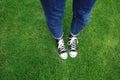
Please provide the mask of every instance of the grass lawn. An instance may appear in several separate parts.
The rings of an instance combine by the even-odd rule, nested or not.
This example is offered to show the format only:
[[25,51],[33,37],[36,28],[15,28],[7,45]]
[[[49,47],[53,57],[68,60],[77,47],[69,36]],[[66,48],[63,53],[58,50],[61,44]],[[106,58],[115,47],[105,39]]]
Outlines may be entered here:
[[[79,38],[79,53],[77,57],[78,58],[72,59],[70,57],[66,60],[62,60],[58,57],[54,39],[53,38],[50,32],[47,27],[45,20],[44,14],[39,0],[0,0],[0,80],[120,80],[120,0],[97,0],[97,1],[94,8],[92,12],[91,18],[88,24],[85,29],[81,32],[78,38]],[[63,24],[64,33],[64,37],[66,44],[69,31],[72,15],[72,0],[67,0],[67,2]]]

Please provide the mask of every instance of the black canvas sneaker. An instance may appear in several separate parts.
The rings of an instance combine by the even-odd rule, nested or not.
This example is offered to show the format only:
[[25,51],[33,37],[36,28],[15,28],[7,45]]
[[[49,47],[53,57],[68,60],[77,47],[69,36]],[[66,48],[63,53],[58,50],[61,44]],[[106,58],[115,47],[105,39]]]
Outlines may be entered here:
[[78,45],[78,41],[77,37],[73,36],[69,36],[69,44],[68,44],[70,49],[69,52],[70,57],[75,58],[77,56],[78,52],[77,45]]
[[58,54],[59,55],[61,59],[67,59],[68,57],[68,53],[67,55],[66,49],[64,44],[64,40],[62,39],[58,39],[60,40],[56,40],[57,44]]

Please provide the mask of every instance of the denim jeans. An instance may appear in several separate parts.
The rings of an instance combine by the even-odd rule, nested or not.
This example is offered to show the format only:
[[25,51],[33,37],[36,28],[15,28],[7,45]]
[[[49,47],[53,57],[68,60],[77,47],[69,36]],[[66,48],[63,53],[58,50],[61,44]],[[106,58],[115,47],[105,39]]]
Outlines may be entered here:
[[[55,39],[59,39],[62,38],[63,34],[62,25],[62,20],[64,15],[64,11],[66,2],[66,0],[41,0],[41,1],[43,8],[46,18],[46,20],[48,27],[52,34]],[[89,19],[91,11],[93,7],[96,0],[73,0],[73,16],[71,25],[70,34],[74,36],[78,36],[78,35],[80,32],[86,25]]]

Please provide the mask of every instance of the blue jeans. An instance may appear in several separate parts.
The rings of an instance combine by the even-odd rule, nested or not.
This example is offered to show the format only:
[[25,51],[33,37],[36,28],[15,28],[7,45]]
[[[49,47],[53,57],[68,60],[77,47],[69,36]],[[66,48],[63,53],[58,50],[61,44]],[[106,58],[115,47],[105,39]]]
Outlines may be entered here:
[[[52,34],[55,39],[59,39],[62,38],[63,34],[62,25],[62,20],[64,15],[64,11],[66,2],[66,0],[41,0],[41,1],[43,8],[46,18],[46,20],[48,27]],[[78,35],[83,28],[84,28],[87,23],[89,19],[92,7],[93,7],[96,0],[73,0],[73,16],[71,25],[70,34],[74,36],[78,36]]]

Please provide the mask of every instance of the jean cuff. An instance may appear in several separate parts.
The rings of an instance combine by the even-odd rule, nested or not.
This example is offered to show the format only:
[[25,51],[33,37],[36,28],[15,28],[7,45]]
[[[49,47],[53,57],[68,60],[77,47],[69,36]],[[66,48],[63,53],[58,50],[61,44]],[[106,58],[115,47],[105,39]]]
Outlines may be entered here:
[[70,35],[71,35],[75,37],[77,37],[79,34],[80,33],[74,34],[71,32],[70,31]]
[[53,34],[54,39],[58,39],[58,40],[63,38],[64,33],[59,37],[55,37]]

